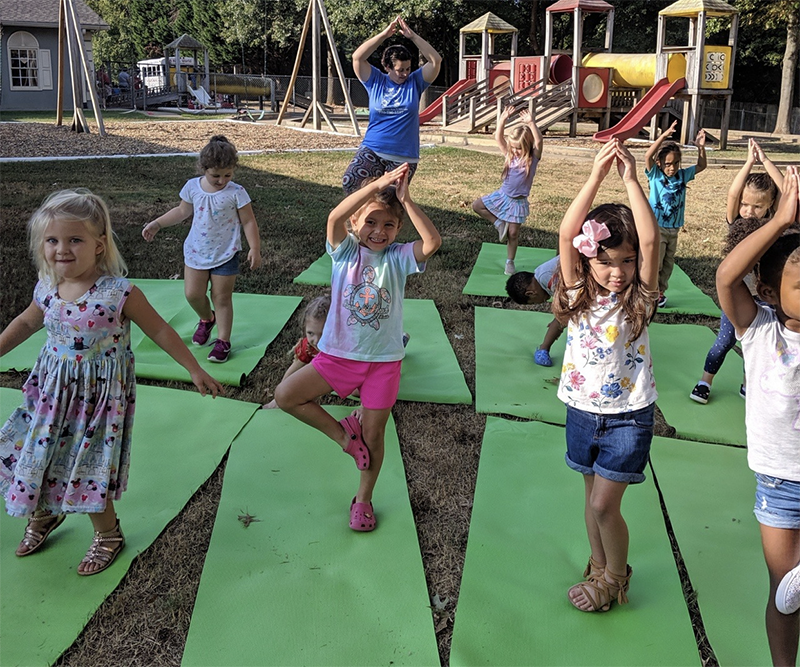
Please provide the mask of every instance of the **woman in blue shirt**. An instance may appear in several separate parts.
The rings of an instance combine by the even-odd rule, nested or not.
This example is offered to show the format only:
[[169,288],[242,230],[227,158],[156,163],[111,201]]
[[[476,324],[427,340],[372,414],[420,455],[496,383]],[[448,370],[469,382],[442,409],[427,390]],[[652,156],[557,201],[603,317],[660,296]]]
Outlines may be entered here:
[[[364,140],[344,174],[343,189],[347,195],[358,189],[367,177],[378,177],[404,163],[409,163],[408,179],[414,175],[419,158],[419,103],[421,94],[438,76],[441,64],[441,56],[429,43],[413,31],[399,15],[385,29],[362,44],[353,54],[354,71],[369,93],[369,123]],[[386,47],[381,60],[385,73],[370,64],[368,59],[378,46],[396,32],[412,41],[426,61],[421,68],[411,72],[411,54],[403,45]]]

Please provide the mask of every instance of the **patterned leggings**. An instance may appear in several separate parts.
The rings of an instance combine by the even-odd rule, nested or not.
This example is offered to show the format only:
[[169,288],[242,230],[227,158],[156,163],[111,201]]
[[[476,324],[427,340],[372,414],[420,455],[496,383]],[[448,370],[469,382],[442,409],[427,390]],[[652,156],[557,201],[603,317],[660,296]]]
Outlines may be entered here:
[[[351,194],[360,188],[365,179],[372,177],[378,178],[387,172],[398,168],[404,162],[396,162],[383,159],[370,149],[362,144],[345,171],[343,178],[343,188],[345,195]],[[408,181],[410,182],[417,168],[417,163],[409,162]]]
[[719,371],[725,359],[728,352],[734,347],[736,342],[734,326],[728,318],[723,312],[721,316],[719,332],[715,341],[707,355],[704,367],[704,371],[712,375],[716,375]]

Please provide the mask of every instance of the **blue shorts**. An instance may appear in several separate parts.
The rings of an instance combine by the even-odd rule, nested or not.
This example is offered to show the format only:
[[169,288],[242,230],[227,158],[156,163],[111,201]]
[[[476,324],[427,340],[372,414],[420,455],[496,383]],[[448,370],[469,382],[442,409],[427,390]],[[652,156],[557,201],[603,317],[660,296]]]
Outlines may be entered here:
[[611,414],[596,414],[567,406],[566,433],[567,447],[566,462],[569,467],[585,475],[597,474],[611,481],[636,484],[646,480],[643,472],[648,461],[654,426],[654,403],[644,408],[630,412]]
[[800,529],[800,482],[787,480],[758,473],[755,473],[757,484],[755,498],[754,513],[760,524],[774,528],[791,529]]
[[237,275],[240,273],[239,269],[240,263],[238,251],[231,259],[220,265],[209,270],[210,275],[215,275],[226,276]]

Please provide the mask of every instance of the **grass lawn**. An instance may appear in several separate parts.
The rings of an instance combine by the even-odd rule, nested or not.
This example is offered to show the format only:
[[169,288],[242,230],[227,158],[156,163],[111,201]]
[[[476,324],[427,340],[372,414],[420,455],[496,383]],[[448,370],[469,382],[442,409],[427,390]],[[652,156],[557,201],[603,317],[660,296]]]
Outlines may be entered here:
[[[0,195],[0,260],[4,269],[4,288],[0,294],[0,324],[4,326],[29,303],[36,278],[25,240],[25,221],[46,195],[56,189],[88,186],[108,201],[120,247],[134,278],[169,278],[182,273],[182,245],[189,223],[162,231],[151,245],[140,237],[142,225],[175,205],[183,182],[195,173],[192,158],[123,159],[4,164]],[[81,637],[57,663],[67,665],[146,664],[179,665],[224,473],[224,463],[155,544],[139,557],[117,591],[102,606]],[[442,664],[447,664],[485,418],[472,407],[399,402],[394,410],[430,595],[449,600],[443,610],[434,612]],[[411,192],[440,230],[445,243],[424,274],[408,279],[407,297],[434,299],[468,384],[474,393],[474,306],[518,307],[501,300],[461,295],[482,242],[497,241],[495,230],[471,211],[470,202],[500,186],[501,156],[449,148],[425,150]],[[243,268],[236,291],[314,297],[323,289],[292,284],[292,279],[323,253],[326,215],[341,199],[340,178],[351,156],[345,152],[243,156],[235,178],[250,194],[260,229],[265,262],[259,272]],[[711,296],[725,230],[725,194],[737,167],[707,169],[689,187],[686,231],[679,236],[678,262],[696,284]],[[549,155],[545,154],[533,184],[530,221],[521,230],[521,245],[555,247],[559,220],[592,167],[588,159]],[[227,390],[228,397],[259,402],[270,397],[287,364],[286,352],[298,337],[300,324],[296,316],[271,346],[244,386]],[[603,186],[597,201],[626,201],[620,179],[614,173]],[[708,317],[658,315],[657,320],[717,325]],[[20,387],[25,378],[21,374],[0,375],[1,386]],[[400,240],[413,238],[413,226],[407,223]],[[658,435],[671,435],[662,419],[657,426]],[[125,499],[118,506],[124,523]]]

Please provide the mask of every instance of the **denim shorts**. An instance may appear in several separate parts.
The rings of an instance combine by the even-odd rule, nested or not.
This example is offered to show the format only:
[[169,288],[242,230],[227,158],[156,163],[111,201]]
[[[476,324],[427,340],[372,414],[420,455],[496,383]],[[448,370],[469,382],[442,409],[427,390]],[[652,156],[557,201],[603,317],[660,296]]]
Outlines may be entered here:
[[567,406],[566,433],[567,447],[566,462],[569,467],[585,475],[597,474],[612,481],[636,484],[646,480],[643,472],[648,461],[654,426],[654,403],[644,408],[630,412],[611,414],[596,414]]
[[754,513],[760,524],[770,527],[788,529],[800,529],[800,482],[787,480],[763,474],[755,473],[757,484],[755,496]]
[[237,275],[240,273],[239,269],[240,263],[238,251],[231,259],[220,265],[209,270],[210,275],[215,275],[226,276]]

